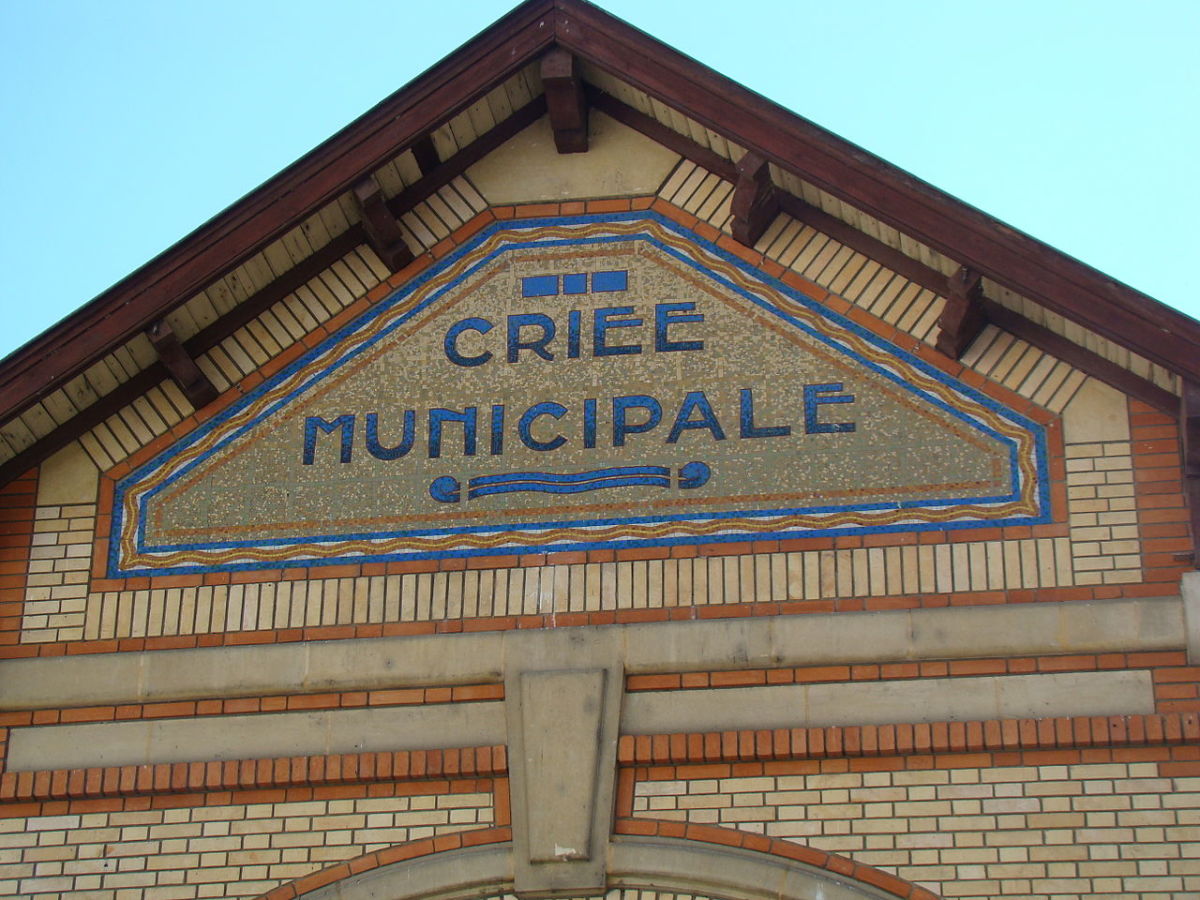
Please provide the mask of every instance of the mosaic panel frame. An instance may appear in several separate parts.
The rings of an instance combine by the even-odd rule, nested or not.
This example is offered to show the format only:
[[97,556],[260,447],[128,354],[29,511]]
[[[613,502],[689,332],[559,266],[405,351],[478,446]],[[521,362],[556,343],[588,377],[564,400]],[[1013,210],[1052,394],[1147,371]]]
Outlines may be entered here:
[[[738,542],[788,538],[1041,524],[1050,521],[1046,434],[1038,424],[667,218],[648,211],[496,222],[257,387],[170,448],[131,472],[116,485],[107,563],[110,577],[303,567],[360,562]],[[530,246],[581,246],[616,241],[645,240],[706,278],[712,279],[780,322],[803,331],[809,337],[1009,447],[1008,493],[990,497],[939,497],[923,501],[748,510],[696,515],[616,516],[583,521],[375,531],[352,534],[313,534],[291,539],[203,542],[170,546],[147,544],[144,509],[155,493],[224,448],[409,319],[429,307],[461,281],[511,249]]]

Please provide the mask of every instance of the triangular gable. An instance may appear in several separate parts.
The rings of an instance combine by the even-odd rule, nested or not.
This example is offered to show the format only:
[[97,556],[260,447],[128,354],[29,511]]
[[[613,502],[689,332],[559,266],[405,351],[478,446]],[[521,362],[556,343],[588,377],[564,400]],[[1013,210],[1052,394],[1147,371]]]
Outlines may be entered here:
[[[225,274],[244,283],[264,267],[264,254],[330,211],[348,221],[325,247],[317,243],[293,256],[262,291],[278,297],[353,247],[372,223],[353,210],[354,185],[401,160],[417,177],[386,186],[375,202],[398,216],[536,119],[562,92],[544,93],[538,70],[550,49],[575,57],[581,87],[595,119],[612,114],[670,147],[690,143],[689,157],[741,190],[751,156],[783,191],[784,210],[870,247],[873,240],[904,271],[912,269],[938,293],[947,292],[946,274],[960,264],[988,292],[981,305],[987,318],[1043,347],[1068,353],[1075,365],[1162,410],[1175,410],[1182,388],[1177,376],[1198,377],[1194,347],[1200,337],[1197,323],[977,212],[679,54],[594,7],[572,0],[530,0],[255,192],[48,333],[10,356],[0,371],[0,480],[15,477],[134,399],[139,392],[163,375],[195,388],[196,372],[183,358],[205,352],[233,329],[197,335],[178,352],[169,339],[150,347],[142,333],[157,334],[166,316]],[[525,96],[508,107],[508,119],[484,102],[501,86],[524,81]],[[420,241],[402,250],[394,242],[377,248],[392,267]],[[976,331],[969,328],[946,344],[961,352]],[[212,394],[201,385],[188,398],[202,406]],[[117,371],[118,391],[104,387],[108,367]],[[113,361],[114,354],[134,357],[134,367]]]
[[[823,287],[883,320],[870,325],[909,348],[909,335],[944,355],[988,364],[975,370],[1056,415],[1088,375],[1173,416],[1181,397],[1195,395],[1196,323],[1005,227],[730,82],[584,3],[529,2],[259,190],[0,366],[0,406],[13,415],[0,425],[0,481],[14,478],[79,439],[101,472],[120,465],[141,446],[187,432],[183,420],[206,421],[217,409],[210,400],[267,365],[272,372],[298,343],[315,340],[303,322],[254,345],[273,309],[350,262],[370,273],[315,315],[316,325],[412,259],[442,258],[473,216],[514,203],[586,200],[589,209],[642,192],[656,193],[702,220],[696,226],[704,238],[733,241],[799,273],[801,260],[780,251],[784,242],[811,228],[829,241],[816,260],[868,259],[921,289],[919,300],[897,315],[835,279],[816,280]],[[581,117],[600,141],[564,147]],[[528,173],[532,159],[548,160],[536,186]],[[549,145],[587,152],[545,156]],[[1195,466],[1195,424],[1187,441]],[[1054,370],[1036,385],[1024,378]],[[1005,367],[1010,350],[1022,364]],[[1193,400],[1184,415],[1196,422]]]

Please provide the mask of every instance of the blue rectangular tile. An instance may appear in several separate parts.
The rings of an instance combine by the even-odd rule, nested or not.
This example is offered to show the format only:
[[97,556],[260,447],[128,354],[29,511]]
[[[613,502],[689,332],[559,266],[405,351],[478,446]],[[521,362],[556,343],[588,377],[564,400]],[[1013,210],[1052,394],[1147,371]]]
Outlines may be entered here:
[[563,286],[562,290],[564,294],[583,294],[587,292],[587,274],[568,274],[563,276]]
[[592,292],[617,292],[627,290],[627,270],[598,272],[592,274]]
[[522,282],[522,297],[530,297],[554,296],[559,293],[559,278],[555,275],[523,277]]

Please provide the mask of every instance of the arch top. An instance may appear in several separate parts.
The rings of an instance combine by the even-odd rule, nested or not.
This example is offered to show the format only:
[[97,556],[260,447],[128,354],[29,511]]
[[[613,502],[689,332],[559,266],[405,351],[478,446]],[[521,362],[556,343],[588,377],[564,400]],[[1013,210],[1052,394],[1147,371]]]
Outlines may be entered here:
[[[785,842],[761,840],[765,850],[732,845],[742,838],[753,837],[724,829],[705,829],[728,837],[729,843],[656,835],[615,835],[609,844],[606,892],[560,890],[532,895],[557,900],[583,900],[594,897],[622,900],[626,891],[654,891],[678,900],[703,897],[727,900],[920,900],[938,900],[935,894],[886,874],[819,851],[810,851],[813,864],[796,858],[804,853],[781,854],[773,851]],[[365,868],[350,864],[346,876],[306,891],[300,881],[267,894],[262,900],[302,897],[306,900],[514,900],[515,894],[512,843],[506,842],[467,847]],[[880,883],[869,884],[862,876]]]

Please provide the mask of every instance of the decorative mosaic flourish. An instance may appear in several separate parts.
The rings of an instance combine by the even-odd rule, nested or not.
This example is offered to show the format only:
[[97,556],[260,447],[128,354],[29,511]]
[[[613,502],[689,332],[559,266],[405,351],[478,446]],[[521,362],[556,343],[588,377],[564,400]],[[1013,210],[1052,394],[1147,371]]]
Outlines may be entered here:
[[116,485],[108,564],[110,575],[308,566],[353,560],[445,557],[1041,523],[1049,519],[1045,438],[1041,427],[661,216],[639,213],[499,222]]

